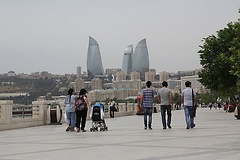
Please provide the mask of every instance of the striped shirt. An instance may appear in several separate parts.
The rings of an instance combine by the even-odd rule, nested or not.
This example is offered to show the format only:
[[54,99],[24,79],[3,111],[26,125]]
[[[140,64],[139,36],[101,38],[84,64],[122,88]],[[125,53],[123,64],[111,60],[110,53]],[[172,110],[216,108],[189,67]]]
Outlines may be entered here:
[[153,106],[153,100],[154,94],[153,90],[149,88],[146,88],[142,90],[143,100],[143,107],[148,108],[152,108]]

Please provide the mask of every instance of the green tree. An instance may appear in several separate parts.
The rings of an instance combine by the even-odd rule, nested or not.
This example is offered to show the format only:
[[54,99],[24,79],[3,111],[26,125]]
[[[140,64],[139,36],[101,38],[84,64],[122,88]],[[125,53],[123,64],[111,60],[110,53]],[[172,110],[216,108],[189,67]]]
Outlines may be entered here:
[[217,35],[212,35],[208,37],[203,39],[204,43],[200,47],[201,49],[197,52],[200,53],[200,62],[204,69],[199,73],[200,82],[209,89],[216,91],[223,96],[228,96],[233,97],[234,95],[239,93],[239,89],[240,87],[239,83],[240,73],[240,21],[228,23],[226,28],[217,31]]

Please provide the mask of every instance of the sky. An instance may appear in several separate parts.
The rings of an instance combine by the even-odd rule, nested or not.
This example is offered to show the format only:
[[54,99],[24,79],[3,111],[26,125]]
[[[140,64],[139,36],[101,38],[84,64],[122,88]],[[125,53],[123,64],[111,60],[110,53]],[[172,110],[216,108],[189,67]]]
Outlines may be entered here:
[[47,71],[53,74],[63,74],[76,73],[76,69],[79,65],[83,71],[87,71],[87,53],[89,40],[89,36],[93,37],[99,44],[104,70],[108,68],[122,68],[122,63],[124,51],[127,46],[133,45],[134,50],[139,41],[146,38],[148,50],[150,67],[156,69],[157,73],[164,71],[173,72],[196,69],[201,68],[198,51],[200,50],[199,46],[203,44],[203,39],[211,35],[216,35],[217,31],[226,27],[229,22],[233,22],[240,18],[239,10],[240,6],[240,0],[0,0],[0,75],[12,71],[29,74],[35,72]]

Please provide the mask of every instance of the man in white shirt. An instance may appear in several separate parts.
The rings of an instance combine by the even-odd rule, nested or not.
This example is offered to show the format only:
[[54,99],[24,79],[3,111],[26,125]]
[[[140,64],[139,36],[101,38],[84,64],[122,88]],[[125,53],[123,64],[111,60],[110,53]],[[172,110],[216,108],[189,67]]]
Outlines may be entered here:
[[191,83],[192,82],[189,81],[185,82],[185,84],[186,88],[182,91],[182,102],[184,106],[185,118],[187,127],[185,128],[188,129],[193,128],[195,127],[194,120],[194,104],[196,104],[196,94],[191,87]]

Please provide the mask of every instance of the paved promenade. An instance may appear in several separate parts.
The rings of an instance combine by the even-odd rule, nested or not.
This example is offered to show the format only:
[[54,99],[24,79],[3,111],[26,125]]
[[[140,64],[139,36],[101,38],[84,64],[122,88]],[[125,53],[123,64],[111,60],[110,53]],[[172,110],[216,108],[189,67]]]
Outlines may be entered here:
[[113,119],[106,119],[106,123],[110,131],[100,132],[90,132],[91,121],[87,121],[87,132],[83,133],[71,132],[65,132],[66,124],[60,125],[50,125],[46,126],[20,129],[4,131],[0,131],[0,160],[75,160],[79,159],[86,160],[159,160],[163,159],[170,160],[221,160],[236,160],[240,159],[240,121],[233,117],[233,113],[227,113],[221,110],[198,109],[196,123],[196,128],[187,130],[186,129],[183,110],[173,111],[172,129],[163,130],[161,124],[159,113],[153,113],[153,130],[143,130],[143,116],[137,116],[117,117]]

